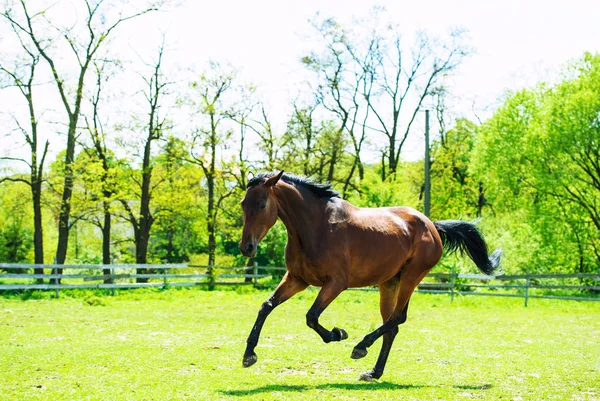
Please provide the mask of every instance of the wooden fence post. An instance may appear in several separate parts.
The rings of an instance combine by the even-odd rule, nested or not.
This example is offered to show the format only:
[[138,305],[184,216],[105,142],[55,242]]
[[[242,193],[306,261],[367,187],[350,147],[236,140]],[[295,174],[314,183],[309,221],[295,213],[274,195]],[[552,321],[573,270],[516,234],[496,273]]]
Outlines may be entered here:
[[253,280],[253,284],[256,289],[258,282],[257,284],[258,268],[258,263],[256,262],[254,262],[253,269],[253,276],[254,274]]
[[[56,277],[55,279],[54,277],[55,291],[55,297],[58,298],[59,298],[59,286],[58,288],[59,282],[58,277]],[[52,271],[52,273],[58,275],[58,269],[54,268]],[[54,263],[56,266],[57,261],[56,256],[54,259]]]
[[115,294],[115,286],[114,288],[115,280],[114,278],[115,272],[114,266],[115,262],[115,258],[114,253],[111,258],[111,262],[110,275],[111,273],[110,284],[112,285],[111,292],[114,297]]
[[110,283],[112,286],[111,292],[114,297],[116,291],[115,290],[114,284],[115,284],[114,278],[115,272],[114,267],[112,267],[110,268],[111,276]]
[[451,292],[451,302],[453,302],[454,298],[455,276],[456,278],[455,273],[454,266],[452,266],[451,275],[451,286],[450,290]]
[[213,265],[209,265],[208,268],[209,284],[209,289],[212,290],[214,289],[215,285],[215,280],[213,268],[214,267]]
[[530,283],[530,279],[528,278],[526,279],[525,294],[525,307],[529,306],[528,305],[528,296]]

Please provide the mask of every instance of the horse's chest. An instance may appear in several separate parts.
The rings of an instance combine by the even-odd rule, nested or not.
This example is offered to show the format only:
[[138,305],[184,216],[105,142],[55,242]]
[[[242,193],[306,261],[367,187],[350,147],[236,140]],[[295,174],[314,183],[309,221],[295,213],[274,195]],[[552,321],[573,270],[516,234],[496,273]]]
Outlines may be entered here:
[[314,286],[322,286],[327,280],[328,274],[322,259],[311,260],[305,257],[286,255],[286,260],[287,270],[293,275],[302,279],[307,283]]

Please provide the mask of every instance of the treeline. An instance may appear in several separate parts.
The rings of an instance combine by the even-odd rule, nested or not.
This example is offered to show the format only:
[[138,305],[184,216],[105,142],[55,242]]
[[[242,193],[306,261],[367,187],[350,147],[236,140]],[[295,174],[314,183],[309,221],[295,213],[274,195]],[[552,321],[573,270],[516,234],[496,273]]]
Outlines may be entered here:
[[[24,1],[3,9],[3,22],[12,30],[19,52],[1,56],[0,71],[3,86],[22,99],[15,103],[13,141],[23,143],[29,155],[9,154],[1,158],[27,167],[6,172],[0,181],[0,262],[141,263],[187,261],[202,253],[208,256],[202,263],[214,264],[218,255],[233,255],[226,263],[247,264],[237,250],[242,221],[240,200],[251,172],[282,169],[333,183],[345,198],[360,206],[409,205],[422,210],[423,186],[423,163],[402,161],[401,154],[408,137],[422,134],[415,129],[425,103],[434,99],[437,133],[432,149],[432,219],[480,218],[490,243],[505,249],[505,270],[512,272],[588,272],[600,269],[600,55],[586,55],[566,69],[561,82],[511,94],[491,118],[478,124],[462,119],[449,123],[445,100],[448,94],[446,81],[469,52],[460,30],[438,39],[419,33],[406,43],[381,9],[349,28],[328,17],[311,20],[315,34],[315,49],[298,61],[307,69],[307,82],[300,90],[284,126],[277,125],[267,102],[260,94],[260,89],[246,83],[237,69],[214,62],[185,81],[165,72],[166,45],[158,44],[154,60],[140,73],[140,86],[128,93],[118,92],[118,76],[124,65],[111,58],[110,36],[117,35],[119,26],[164,6],[158,3],[144,10],[122,9],[113,3],[81,1],[84,17],[63,28],[52,24],[52,13],[29,9]],[[47,160],[49,143],[54,137],[39,106],[38,92],[42,86],[56,94],[62,117],[59,131],[66,136],[65,148],[52,160]],[[285,228],[278,223],[266,237],[255,260],[258,264],[284,265]],[[116,122],[112,117],[123,103],[136,103],[136,111]],[[470,268],[452,260],[461,269]]]

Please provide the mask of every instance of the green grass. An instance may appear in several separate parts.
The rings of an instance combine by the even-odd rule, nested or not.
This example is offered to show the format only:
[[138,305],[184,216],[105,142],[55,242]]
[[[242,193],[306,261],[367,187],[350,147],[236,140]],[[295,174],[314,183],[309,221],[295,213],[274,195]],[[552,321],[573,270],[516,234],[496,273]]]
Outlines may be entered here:
[[304,400],[437,400],[503,399],[510,400],[600,400],[600,309],[598,304],[563,301],[532,300],[528,308],[522,307],[522,300],[461,297],[451,303],[448,296],[416,294],[412,299],[407,323],[401,326],[384,375],[379,382],[367,383],[357,381],[359,374],[372,368],[380,347],[380,341],[375,343],[366,359],[352,360],[349,356],[354,345],[368,332],[379,325],[377,293],[350,291],[343,293],[322,316],[321,321],[326,327],[339,326],[349,331],[349,339],[341,343],[323,344],[315,333],[305,326],[305,314],[316,295],[316,291],[306,291],[276,309],[267,320],[257,352],[259,360],[252,368],[244,369],[241,364],[245,341],[260,305],[269,293],[249,289],[214,291],[172,289],[165,291],[131,291],[105,297],[89,292],[88,296],[42,299],[0,298],[0,400]]

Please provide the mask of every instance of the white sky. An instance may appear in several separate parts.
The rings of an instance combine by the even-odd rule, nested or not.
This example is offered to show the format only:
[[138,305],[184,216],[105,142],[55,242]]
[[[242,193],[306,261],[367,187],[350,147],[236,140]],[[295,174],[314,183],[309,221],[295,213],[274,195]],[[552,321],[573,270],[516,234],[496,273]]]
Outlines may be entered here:
[[[296,2],[277,0],[229,0],[197,1],[189,0],[169,12],[155,13],[122,25],[111,44],[115,50],[136,59],[151,60],[156,51],[162,31],[166,33],[168,52],[164,59],[174,71],[194,67],[201,70],[209,59],[230,63],[241,70],[245,78],[255,83],[271,108],[275,122],[283,126],[287,118],[288,106],[297,93],[297,83],[304,78],[304,69],[298,60],[311,47],[305,38],[312,32],[308,21],[318,10],[324,16],[333,16],[343,22],[366,14],[375,4],[385,6],[393,20],[408,34],[421,29],[433,34],[443,34],[453,27],[461,27],[469,30],[470,46],[476,51],[464,63],[452,81],[455,115],[473,118],[473,107],[481,117],[488,117],[506,91],[532,85],[541,80],[556,78],[560,69],[570,60],[581,56],[584,51],[600,52],[600,1],[584,0],[559,1],[553,0],[538,0],[380,1],[376,3],[357,0],[305,0]],[[5,94],[0,94],[0,113],[4,113],[4,132],[0,131],[0,155],[19,154],[19,134],[6,134],[7,115],[18,105]],[[422,138],[415,133],[404,154],[404,158],[415,159],[422,155]],[[9,34],[5,25],[0,28],[0,48]],[[58,141],[52,141],[54,153],[61,147]],[[65,21],[73,17],[73,13],[61,13]],[[62,0],[68,5],[79,0]],[[142,0],[128,3],[144,5]]]

